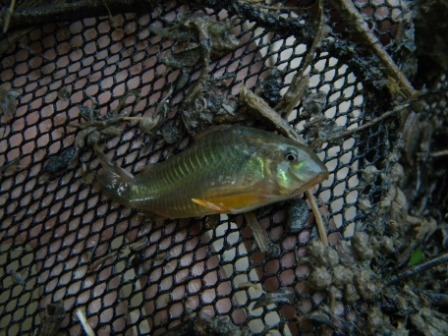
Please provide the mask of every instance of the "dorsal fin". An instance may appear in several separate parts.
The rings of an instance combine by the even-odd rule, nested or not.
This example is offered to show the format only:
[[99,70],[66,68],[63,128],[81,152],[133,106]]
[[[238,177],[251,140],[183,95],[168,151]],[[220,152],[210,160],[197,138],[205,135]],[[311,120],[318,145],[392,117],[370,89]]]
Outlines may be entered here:
[[212,126],[205,130],[194,136],[194,140],[197,141],[204,138],[216,133],[219,132],[232,129],[234,126],[235,125],[224,124],[222,125],[220,125]]

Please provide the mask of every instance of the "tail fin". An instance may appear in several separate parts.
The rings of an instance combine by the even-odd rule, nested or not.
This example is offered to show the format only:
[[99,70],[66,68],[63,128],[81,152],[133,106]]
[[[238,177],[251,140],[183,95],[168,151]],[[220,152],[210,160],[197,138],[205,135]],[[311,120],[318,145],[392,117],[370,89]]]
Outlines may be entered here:
[[107,163],[102,161],[102,166],[103,166],[97,176],[97,182],[102,190],[110,197],[114,200],[123,205],[129,206],[129,198],[130,188],[133,181],[133,176],[118,166]]

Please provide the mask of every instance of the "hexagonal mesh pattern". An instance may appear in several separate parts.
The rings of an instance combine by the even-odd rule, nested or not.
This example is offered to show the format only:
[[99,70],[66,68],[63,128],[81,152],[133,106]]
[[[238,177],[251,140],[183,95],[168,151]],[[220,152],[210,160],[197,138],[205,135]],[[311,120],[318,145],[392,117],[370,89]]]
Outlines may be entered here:
[[[1,124],[0,165],[19,159],[17,169],[4,171],[0,181],[0,330],[8,335],[33,334],[46,319],[44,311],[50,303],[61,302],[66,313],[61,323],[70,335],[82,334],[81,326],[74,312],[79,308],[85,312],[89,324],[98,335],[125,333],[140,335],[160,335],[185,321],[192,312],[209,316],[228,316],[235,325],[248,327],[253,334],[287,335],[296,333],[296,312],[307,312],[323,298],[304,291],[303,281],[307,275],[307,267],[298,264],[310,239],[317,238],[312,222],[296,233],[292,233],[287,226],[287,204],[278,204],[257,211],[258,219],[275,243],[281,247],[281,257],[270,257],[258,251],[251,233],[242,217],[222,217],[218,226],[209,229],[204,220],[172,221],[156,222],[111,202],[83,180],[82,164],[95,164],[93,154],[83,153],[80,163],[57,178],[48,178],[42,172],[48,157],[74,145],[76,130],[71,125],[80,122],[80,107],[93,97],[99,104],[101,114],[110,113],[129,90],[139,90],[140,101],[128,101],[126,108],[131,115],[151,115],[179,76],[179,72],[171,70],[159,61],[159,56],[169,52],[172,42],[154,34],[147,28],[152,25],[166,26],[180,15],[193,12],[189,6],[171,2],[142,15],[128,14],[88,18],[65,24],[48,24],[28,32],[0,61],[0,82],[7,88],[20,93],[17,111],[10,123]],[[332,174],[318,189],[320,206],[330,225],[329,239],[333,241],[350,236],[363,215],[359,208],[361,169],[382,162],[388,149],[386,125],[369,128],[362,137],[345,140],[342,145],[322,148],[320,154]],[[234,74],[228,93],[237,94],[242,84],[250,88],[258,87],[274,66],[283,71],[284,93],[300,65],[308,46],[293,36],[272,32],[267,28],[233,15],[236,24],[234,30],[241,42],[240,47],[212,63],[212,75],[218,78],[226,74]],[[351,128],[358,126],[376,113],[364,97],[363,78],[357,78],[351,68],[323,50],[315,60],[311,73],[310,90],[324,92],[328,107],[324,113],[340,126]],[[157,162],[182,149],[186,145],[168,145],[161,140],[146,142],[135,127],[127,127],[122,136],[109,142],[108,148],[113,160],[129,171],[138,172],[147,164]],[[389,44],[400,19],[401,1],[359,0],[355,3],[376,24],[383,43]],[[259,288],[247,286],[249,282],[261,285],[266,292],[275,292],[286,287],[300,294],[301,300],[296,307],[286,304],[255,305],[262,292]],[[230,15],[224,10],[206,9],[206,13],[222,21]],[[288,121],[299,129],[303,126],[299,107]],[[376,191],[373,185],[365,196],[375,205]],[[178,92],[173,102],[174,109],[182,100],[185,89]]]

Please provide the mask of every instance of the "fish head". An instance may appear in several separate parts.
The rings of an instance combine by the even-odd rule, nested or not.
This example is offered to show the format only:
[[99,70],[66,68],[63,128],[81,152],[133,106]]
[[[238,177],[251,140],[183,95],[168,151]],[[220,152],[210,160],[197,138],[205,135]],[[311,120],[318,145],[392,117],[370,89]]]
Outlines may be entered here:
[[271,148],[270,155],[269,174],[276,184],[279,195],[294,196],[305,191],[328,177],[328,170],[319,158],[311,149],[304,145],[285,139],[284,141],[276,144]]

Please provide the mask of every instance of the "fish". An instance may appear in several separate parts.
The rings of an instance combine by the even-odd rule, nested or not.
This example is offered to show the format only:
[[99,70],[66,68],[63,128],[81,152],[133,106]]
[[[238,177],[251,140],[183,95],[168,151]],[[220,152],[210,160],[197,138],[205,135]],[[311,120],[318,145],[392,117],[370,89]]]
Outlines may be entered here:
[[212,127],[198,136],[190,147],[162,162],[150,165],[134,176],[117,165],[102,160],[103,166],[97,176],[97,182],[102,190],[114,200],[127,207],[162,217],[172,219],[202,217],[214,214],[241,214],[274,203],[296,197],[328,177],[328,170],[315,153],[307,146],[277,134],[252,127],[223,125]]

